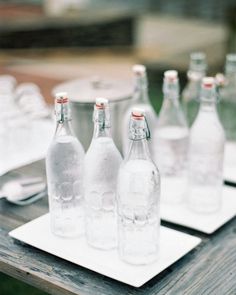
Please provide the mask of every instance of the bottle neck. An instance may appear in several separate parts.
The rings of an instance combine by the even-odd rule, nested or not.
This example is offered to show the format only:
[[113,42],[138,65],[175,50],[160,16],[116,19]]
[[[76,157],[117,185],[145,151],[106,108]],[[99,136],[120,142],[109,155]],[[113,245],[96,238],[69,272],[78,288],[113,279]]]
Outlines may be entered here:
[[71,122],[71,120],[66,120],[62,121],[57,121],[57,123],[55,135],[56,137],[60,136],[64,136],[69,135],[74,136],[72,129]]
[[134,100],[139,104],[144,104],[149,103],[148,91],[147,78],[145,73],[144,75],[140,76],[136,76],[135,86],[134,95]]
[[164,108],[168,108],[172,106],[177,107],[179,106],[179,86],[178,82],[172,83],[169,82],[164,80],[163,87],[163,92],[164,96],[163,105]]
[[164,93],[163,106],[164,108],[168,108],[173,106],[174,107],[179,107],[179,96],[171,96],[167,93]]
[[128,153],[126,158],[128,159],[126,160],[132,160],[139,159],[146,160],[150,160],[150,154],[147,139],[145,138],[146,139],[134,140],[130,140],[130,144]]
[[217,96],[216,92],[215,87],[214,87],[210,89],[206,89],[202,88],[201,90],[200,103],[200,111],[207,112],[213,112],[217,113],[216,102],[217,104]]
[[71,114],[70,109],[68,101],[67,103],[56,103],[55,108],[55,112],[57,124],[55,135],[56,136],[73,135],[73,133],[71,125]]
[[94,112],[93,120],[94,122],[94,129],[93,138],[106,137],[111,137],[111,132],[110,115],[109,110],[108,108],[104,109],[96,109],[95,107]]
[[190,55],[190,60],[189,69],[187,74],[189,79],[193,78],[194,79],[198,79],[201,81],[204,76],[205,78],[206,74],[207,67],[206,60],[206,56],[204,53],[200,52],[195,52]]
[[144,117],[138,119],[131,116],[130,122],[129,125],[129,134],[130,144],[129,151],[127,155],[128,160],[129,159],[150,159],[150,156],[149,149],[147,141],[150,137],[150,131],[145,117],[143,116]]
[[200,86],[201,84],[201,80],[202,82],[203,77],[205,77],[206,73],[206,71],[201,71],[189,70],[187,73],[187,75],[189,83],[198,84]]

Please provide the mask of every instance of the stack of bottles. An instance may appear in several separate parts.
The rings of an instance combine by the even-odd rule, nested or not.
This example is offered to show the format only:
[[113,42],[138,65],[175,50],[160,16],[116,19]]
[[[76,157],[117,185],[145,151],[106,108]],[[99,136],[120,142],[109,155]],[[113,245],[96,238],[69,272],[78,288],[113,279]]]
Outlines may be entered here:
[[[48,152],[46,160],[49,200],[52,232],[62,237],[78,237],[84,232],[89,245],[98,249],[109,250],[117,247],[120,258],[130,264],[146,264],[157,260],[160,241],[160,199],[172,206],[181,203],[196,213],[212,214],[221,208],[223,177],[222,173],[224,156],[225,133],[217,111],[221,108],[216,80],[212,77],[205,77],[207,67],[204,53],[191,54],[190,68],[188,72],[189,81],[180,99],[178,72],[173,70],[164,72],[163,90],[164,100],[158,118],[148,99],[146,68],[140,64],[133,67],[135,84],[134,96],[122,122],[124,155],[123,159],[111,136],[111,123],[108,100],[104,98],[96,98],[93,115],[94,133],[90,146],[86,154],[71,128],[71,115],[67,93],[57,93],[55,101],[55,110],[57,122],[56,132]],[[226,74],[228,81],[221,95],[227,95],[227,100],[233,105],[232,89],[236,72],[236,56],[228,55],[227,60]],[[233,129],[227,125],[228,121],[223,124],[230,133]]]

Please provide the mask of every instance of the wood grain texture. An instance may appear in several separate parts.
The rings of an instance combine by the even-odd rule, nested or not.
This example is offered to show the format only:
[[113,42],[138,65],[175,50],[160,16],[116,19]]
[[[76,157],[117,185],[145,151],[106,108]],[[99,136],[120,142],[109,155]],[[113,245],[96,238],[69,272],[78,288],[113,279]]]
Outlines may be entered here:
[[[201,237],[204,241],[197,248],[173,265],[140,288],[135,288],[116,281],[56,257],[24,244],[9,237],[8,232],[18,226],[43,214],[48,211],[46,198],[32,205],[24,207],[18,207],[10,204],[3,200],[0,201],[0,271],[5,273],[41,289],[51,294],[64,295],[70,294],[89,295],[154,295],[158,294],[163,295],[211,295],[231,295],[236,294],[236,217],[224,226],[213,235],[209,236],[195,232],[195,234]],[[44,165],[42,161],[35,164],[18,170],[18,173],[22,173],[30,175],[44,175]],[[181,227],[175,226],[165,223],[173,228],[182,230],[188,233],[193,233],[194,231]],[[13,177],[13,174],[8,174],[5,178]]]

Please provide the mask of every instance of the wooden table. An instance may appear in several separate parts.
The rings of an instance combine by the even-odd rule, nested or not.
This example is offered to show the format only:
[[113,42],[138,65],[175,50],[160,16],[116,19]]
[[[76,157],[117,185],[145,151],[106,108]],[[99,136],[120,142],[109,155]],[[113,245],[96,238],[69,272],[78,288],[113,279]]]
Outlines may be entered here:
[[[201,237],[203,241],[200,245],[180,260],[157,276],[140,288],[135,288],[108,278],[24,244],[9,237],[7,232],[47,212],[48,211],[47,198],[25,207],[20,207],[13,205],[2,199],[0,201],[0,271],[32,285],[45,291],[51,294],[67,295],[68,294],[91,295],[148,295],[165,294],[178,295],[189,294],[200,295],[217,294],[222,295],[226,294],[231,295],[236,294],[236,218],[230,221],[213,235],[209,236],[181,227],[164,223],[168,226]],[[16,177],[16,173],[38,176],[39,175],[45,176],[44,161],[38,162],[10,173],[0,180],[4,181],[12,177]]]

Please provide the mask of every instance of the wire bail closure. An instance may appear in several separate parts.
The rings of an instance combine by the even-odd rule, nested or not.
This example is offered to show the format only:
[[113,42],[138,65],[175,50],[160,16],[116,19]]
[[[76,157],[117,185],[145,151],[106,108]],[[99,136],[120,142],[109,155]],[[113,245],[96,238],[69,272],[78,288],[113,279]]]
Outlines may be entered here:
[[129,139],[136,141],[144,139],[149,140],[150,140],[151,136],[150,129],[145,115],[143,110],[140,110],[138,109],[133,111],[130,119],[129,128]]
[[151,134],[147,119],[146,118],[145,114],[144,117],[146,125],[146,131],[145,129],[146,139],[149,140],[151,139]]

